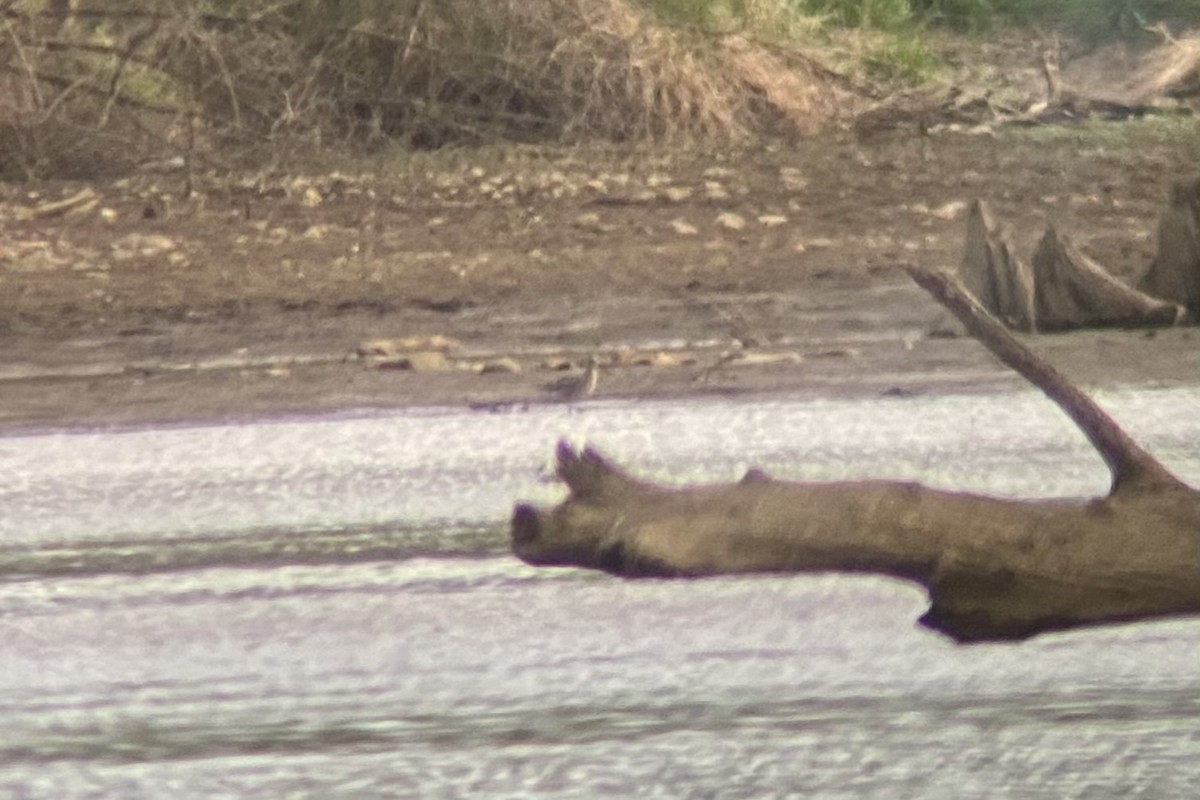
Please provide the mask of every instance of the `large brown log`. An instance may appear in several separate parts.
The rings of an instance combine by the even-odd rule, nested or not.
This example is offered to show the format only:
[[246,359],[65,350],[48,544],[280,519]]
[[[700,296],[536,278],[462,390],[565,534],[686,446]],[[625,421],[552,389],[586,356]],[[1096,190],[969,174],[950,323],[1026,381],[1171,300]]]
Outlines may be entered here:
[[948,276],[912,268],[913,277],[959,317],[976,338],[1060,405],[1087,435],[1112,472],[1112,490],[1106,497],[1085,501],[1017,501],[935,489],[917,483],[880,481],[805,483],[772,480],[754,469],[738,484],[695,487],[667,487],[635,479],[589,447],[580,452],[561,442],[558,448],[558,475],[571,491],[565,501],[549,510],[518,504],[511,520],[514,553],[531,564],[587,566],[626,576],[700,576],[726,573],[844,571],[883,573],[918,582],[927,588],[932,605],[920,622],[959,641],[1021,638],[1049,630],[1167,615],[1200,613],[1200,493],[1180,481],[1128,437],[1102,409],[1014,338]]

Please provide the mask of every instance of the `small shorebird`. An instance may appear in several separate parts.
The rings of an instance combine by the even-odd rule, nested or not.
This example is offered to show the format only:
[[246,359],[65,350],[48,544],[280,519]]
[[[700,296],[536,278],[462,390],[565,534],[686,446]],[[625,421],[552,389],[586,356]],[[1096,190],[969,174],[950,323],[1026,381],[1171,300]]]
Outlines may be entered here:
[[595,391],[598,384],[599,372],[599,359],[593,354],[588,357],[587,365],[582,374],[565,376],[544,385],[543,389],[558,396],[561,400],[569,401],[592,395]]

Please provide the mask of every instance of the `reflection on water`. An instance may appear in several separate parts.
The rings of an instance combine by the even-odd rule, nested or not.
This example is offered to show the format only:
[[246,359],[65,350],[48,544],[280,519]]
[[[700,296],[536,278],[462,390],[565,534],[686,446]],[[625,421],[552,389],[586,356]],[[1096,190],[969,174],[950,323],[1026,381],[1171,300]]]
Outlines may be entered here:
[[[543,493],[536,471],[558,434],[591,434],[617,456],[659,476],[726,480],[750,462],[791,477],[822,478],[887,474],[1010,494],[1079,494],[1103,491],[1107,476],[1075,432],[1034,394],[856,403],[656,404],[489,415],[420,414],[251,426],[0,439],[0,763],[0,796],[51,798],[282,797],[1176,797],[1200,797],[1200,619],[1183,619],[1046,636],[1021,645],[956,646],[914,626],[925,600],[914,587],[880,578],[835,576],[722,578],[699,581],[624,581],[577,570],[532,569],[507,556],[504,519],[514,496]],[[1200,483],[1200,394],[1175,390],[1112,395],[1106,404],[1181,475]]]

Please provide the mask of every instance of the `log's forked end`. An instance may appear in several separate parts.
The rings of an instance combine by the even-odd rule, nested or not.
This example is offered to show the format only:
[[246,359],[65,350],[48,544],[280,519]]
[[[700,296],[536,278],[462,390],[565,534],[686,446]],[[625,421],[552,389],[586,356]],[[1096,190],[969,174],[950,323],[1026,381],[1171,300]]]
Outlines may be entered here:
[[571,469],[575,462],[579,459],[579,455],[576,451],[575,447],[566,439],[561,439],[557,442],[555,450],[556,466],[556,471],[559,477],[565,479],[565,472]]
[[575,498],[595,497],[612,490],[618,485],[625,485],[633,482],[622,471],[590,445],[586,445],[579,451],[565,439],[559,441],[556,447],[556,474],[567,486]]

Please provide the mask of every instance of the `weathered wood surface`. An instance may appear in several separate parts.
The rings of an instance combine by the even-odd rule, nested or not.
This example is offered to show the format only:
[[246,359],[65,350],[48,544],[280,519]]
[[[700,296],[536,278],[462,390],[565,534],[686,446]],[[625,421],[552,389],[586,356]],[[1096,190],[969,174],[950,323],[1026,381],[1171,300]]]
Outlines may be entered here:
[[1039,327],[1036,303],[1036,285],[1031,265],[1017,254],[1009,236],[993,219],[991,212],[982,201],[975,200],[968,215],[966,241],[962,260],[959,265],[958,276],[965,289],[993,314],[1015,330],[1037,331]]
[[1045,391],[1080,426],[1111,469],[1114,487],[1108,496],[1087,501],[1015,501],[929,488],[916,483],[878,481],[814,483],[779,482],[753,470],[738,484],[698,487],[666,487],[635,479],[590,448],[577,452],[566,444],[558,445],[558,474],[571,491],[567,500],[550,510],[518,504],[511,520],[513,552],[531,564],[583,566],[628,576],[701,576],[727,573],[837,571],[876,572],[916,581],[928,589],[931,605],[921,622],[960,641],[1022,638],[1047,630],[1165,615],[1200,613],[1200,493],[1179,481],[1134,442],[1095,403],[1027,349],[946,276],[912,268],[913,277],[959,317],[973,334],[1000,358]]
[[1138,290],[1184,307],[1193,322],[1200,321],[1200,179],[1178,182],[1172,186],[1167,210],[1159,222],[1157,246],[1157,254],[1154,261],[1137,283]]
[[1089,257],[1052,226],[1047,229],[1029,262],[1017,254],[1006,231],[995,223],[985,204],[976,200],[968,217],[966,244],[958,272],[960,280],[988,311],[1016,330],[1045,332],[1098,327],[1165,327],[1185,321],[1191,283],[1200,289],[1200,263],[1194,243],[1190,250],[1183,245],[1188,233],[1196,230],[1195,223],[1173,205],[1161,222],[1159,257],[1137,287],[1126,285]]

